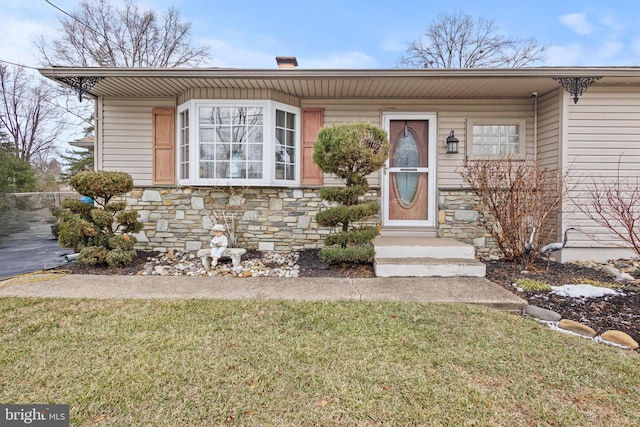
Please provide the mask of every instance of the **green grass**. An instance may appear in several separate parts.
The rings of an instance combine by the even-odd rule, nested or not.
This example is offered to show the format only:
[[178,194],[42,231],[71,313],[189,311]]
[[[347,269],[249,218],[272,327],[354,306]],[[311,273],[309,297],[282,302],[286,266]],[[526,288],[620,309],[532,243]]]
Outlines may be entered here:
[[557,332],[522,317],[476,306],[402,303],[245,301],[124,301],[0,298],[0,403],[69,403],[72,426],[210,426],[223,425],[334,426],[418,425],[451,426],[640,426],[640,354]]
[[528,291],[542,291],[547,292],[551,291],[551,285],[543,282],[532,279],[525,278],[521,278],[516,281],[518,287]]

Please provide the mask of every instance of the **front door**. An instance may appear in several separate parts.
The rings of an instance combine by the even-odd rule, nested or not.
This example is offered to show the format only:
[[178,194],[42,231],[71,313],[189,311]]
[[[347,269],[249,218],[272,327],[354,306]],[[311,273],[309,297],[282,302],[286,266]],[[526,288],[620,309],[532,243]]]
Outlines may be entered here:
[[419,114],[384,114],[384,121],[391,146],[391,150],[383,180],[383,226],[434,227],[435,205],[435,115]]

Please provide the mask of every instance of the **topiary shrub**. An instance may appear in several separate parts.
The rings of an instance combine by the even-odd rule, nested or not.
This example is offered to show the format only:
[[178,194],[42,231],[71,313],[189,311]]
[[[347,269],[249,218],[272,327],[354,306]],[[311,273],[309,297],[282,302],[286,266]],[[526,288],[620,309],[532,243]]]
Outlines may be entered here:
[[357,226],[356,224],[378,213],[380,209],[379,203],[375,201],[365,201],[364,196],[370,188],[365,177],[384,166],[390,151],[390,146],[385,131],[367,123],[351,123],[325,128],[320,131],[314,149],[314,160],[324,172],[331,173],[345,181],[345,188],[327,188],[319,190],[322,199],[339,204],[317,213],[316,219],[321,226],[342,228],[339,233],[328,235],[324,242],[326,246],[318,253],[326,264],[351,263],[373,263],[375,252],[370,242],[379,234],[376,226]]
[[113,267],[129,265],[137,255],[134,247],[136,239],[128,233],[140,232],[143,224],[137,221],[137,211],[126,211],[126,202],[110,202],[114,196],[122,195],[132,190],[133,180],[129,174],[121,172],[99,171],[85,171],[74,175],[68,182],[78,192],[93,199],[95,205],[70,198],[63,202],[62,208],[56,214],[58,221],[58,240],[61,246],[73,248],[75,252],[79,252],[78,261],[90,265],[106,264]]

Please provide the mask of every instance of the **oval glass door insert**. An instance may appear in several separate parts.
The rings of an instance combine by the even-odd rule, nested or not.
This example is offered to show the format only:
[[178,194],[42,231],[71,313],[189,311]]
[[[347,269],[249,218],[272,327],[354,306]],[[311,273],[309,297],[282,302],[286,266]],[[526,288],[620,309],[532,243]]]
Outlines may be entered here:
[[[395,168],[417,168],[419,164],[419,152],[416,139],[411,130],[405,128],[405,131],[398,141],[394,155],[395,163]],[[393,180],[399,202],[405,207],[412,204],[417,193],[419,177],[417,171],[395,172]]]

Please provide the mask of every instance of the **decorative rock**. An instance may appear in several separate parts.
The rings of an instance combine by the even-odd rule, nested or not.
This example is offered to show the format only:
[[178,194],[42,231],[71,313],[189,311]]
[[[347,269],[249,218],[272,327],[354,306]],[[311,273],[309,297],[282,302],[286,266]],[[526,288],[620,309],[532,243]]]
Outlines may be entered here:
[[[263,252],[261,259],[257,258],[245,260],[237,259],[238,265],[233,267],[233,259],[228,258],[229,253],[221,259],[217,267],[209,272],[211,260],[209,249],[201,249],[195,252],[186,252],[176,251],[171,254],[162,254],[154,258],[149,258],[141,275],[203,276],[268,277],[299,277],[299,268],[297,264],[298,254],[294,252],[283,254],[272,252]],[[244,255],[245,249],[230,248],[226,251],[240,251]]]
[[560,321],[562,317],[560,314],[554,311],[546,309],[533,305],[528,305],[525,309],[525,313],[530,316],[543,321],[556,322]]
[[619,277],[620,275],[620,271],[616,268],[614,266],[608,265],[604,265],[602,268],[602,270],[614,277]]
[[592,338],[597,335],[596,331],[590,327],[581,323],[566,319],[559,320],[558,326],[559,328],[573,332],[577,334]]
[[632,337],[625,333],[621,331],[613,330],[608,330],[601,334],[600,338],[605,341],[620,345],[627,347],[631,349],[638,349],[639,345]]
[[622,272],[618,278],[618,280],[626,282],[631,282],[635,281],[635,279],[632,275],[628,274],[630,273]]

